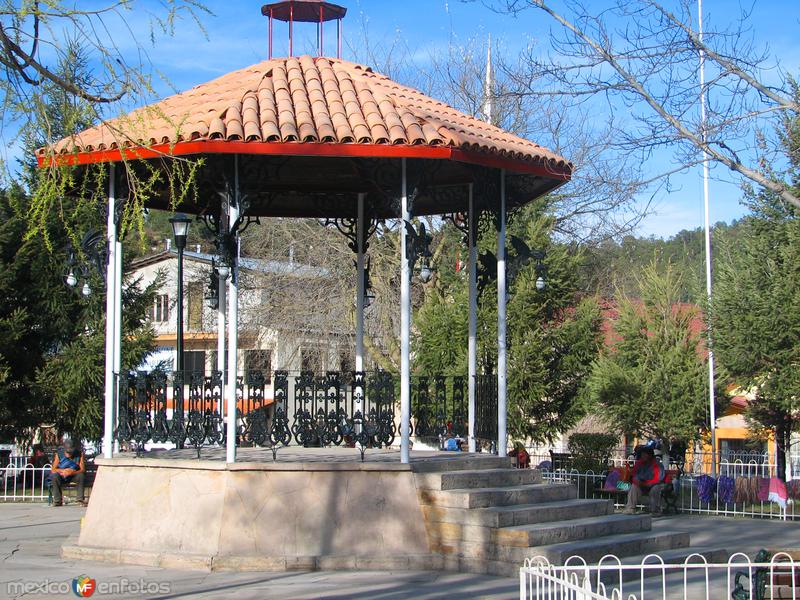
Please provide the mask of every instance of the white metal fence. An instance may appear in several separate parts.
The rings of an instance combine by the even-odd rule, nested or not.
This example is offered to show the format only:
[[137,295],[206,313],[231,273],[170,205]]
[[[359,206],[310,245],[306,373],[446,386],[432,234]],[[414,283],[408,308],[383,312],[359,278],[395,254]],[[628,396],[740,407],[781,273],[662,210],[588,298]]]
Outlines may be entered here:
[[14,459],[27,457],[12,457],[10,464],[0,471],[0,501],[47,501],[49,494],[47,479],[51,471],[51,464],[36,468],[33,464]]
[[[753,502],[733,502],[725,501],[725,496],[720,494],[720,479],[715,480],[713,496],[700,498],[696,481],[701,475],[689,473],[672,482],[678,499],[676,505],[679,512],[688,513],[727,516],[753,517],[789,520],[800,519],[800,510],[796,510],[798,504],[790,496],[784,507],[777,503],[767,500],[757,500]],[[560,470],[556,471],[543,470],[543,481],[554,483],[570,482],[577,486],[579,498],[613,499],[617,507],[623,506],[627,497],[623,494],[611,494],[602,488],[607,475],[590,471],[584,472]],[[741,477],[748,477],[743,470]]]
[[567,560],[565,566],[553,566],[543,557],[528,558],[520,571],[520,600],[641,600],[652,599],[671,600],[730,599],[734,600],[797,599],[800,594],[800,571],[791,556],[785,553],[776,553],[769,562],[754,563],[744,554],[738,553],[731,556],[727,563],[708,563],[701,554],[691,554],[682,564],[667,564],[657,555],[648,555],[638,564],[625,564],[615,555],[604,556],[597,565],[589,565],[578,556]]
[[[777,475],[777,466],[767,452],[747,451],[731,451],[718,454],[716,458],[718,475],[737,476],[750,476],[771,477]],[[709,452],[688,452],[686,461],[683,466],[685,473],[700,475],[713,473],[713,457]],[[608,466],[619,467],[633,464],[633,454],[625,449],[619,448],[612,451],[609,456],[605,457]],[[543,451],[539,448],[528,448],[531,467],[553,468],[551,454]],[[795,479],[800,479],[800,448],[795,448],[791,454],[789,464],[791,468],[791,474]],[[567,453],[560,453],[560,457],[571,456]],[[556,466],[556,468],[565,468],[564,463]],[[575,460],[574,455],[570,460]]]

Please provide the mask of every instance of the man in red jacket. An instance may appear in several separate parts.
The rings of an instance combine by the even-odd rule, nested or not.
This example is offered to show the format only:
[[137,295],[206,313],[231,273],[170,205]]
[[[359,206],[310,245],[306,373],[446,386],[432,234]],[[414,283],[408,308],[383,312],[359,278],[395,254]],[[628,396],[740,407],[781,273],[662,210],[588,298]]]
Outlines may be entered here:
[[653,448],[645,447],[640,450],[640,457],[633,466],[631,486],[628,492],[626,508],[622,511],[626,514],[633,514],[643,493],[648,494],[650,501],[650,512],[655,516],[661,516],[661,495],[664,488],[665,469],[655,458],[655,452]]

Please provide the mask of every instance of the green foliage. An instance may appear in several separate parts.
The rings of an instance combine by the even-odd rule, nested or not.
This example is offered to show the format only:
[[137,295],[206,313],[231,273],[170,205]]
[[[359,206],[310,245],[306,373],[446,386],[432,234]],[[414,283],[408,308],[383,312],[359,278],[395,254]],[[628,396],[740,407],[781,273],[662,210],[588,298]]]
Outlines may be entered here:
[[419,324],[415,347],[415,363],[422,365],[425,373],[448,375],[462,375],[467,372],[467,346],[466,342],[468,334],[468,298],[466,286],[462,285],[454,286],[446,297],[433,293],[430,298],[419,310],[415,319]]
[[[80,310],[77,299],[60,280],[62,274],[40,238],[25,240],[27,199],[18,187],[0,191],[0,439],[7,441],[17,436],[23,436],[39,424],[51,421],[54,416],[53,407],[36,386],[36,373],[70,335]],[[52,222],[49,226],[52,238],[64,241],[64,236]]]
[[[67,232],[57,218],[51,218],[47,224],[50,241],[58,251],[49,252],[42,236],[26,238],[28,197],[16,187],[0,193],[0,335],[0,439],[28,439],[39,425],[50,424],[84,438],[99,439],[102,416],[105,314],[104,280],[94,272],[90,284],[93,293],[87,298],[64,284],[65,256],[62,250],[68,239]],[[126,281],[123,299],[123,369],[136,368],[152,347],[153,335],[145,319],[160,281],[143,290],[134,282]],[[85,218],[85,227],[90,228],[102,216],[95,213],[94,222],[89,214]]]
[[576,433],[571,435],[568,440],[568,448],[572,456],[572,463],[574,468],[582,472],[590,470],[599,472],[605,469],[612,451],[620,440],[617,435],[604,433]]
[[[581,270],[581,286],[608,298],[619,291],[631,296],[639,296],[638,279],[643,269],[655,261],[661,271],[668,265],[683,276],[678,296],[679,301],[702,304],[706,298],[705,278],[704,230],[699,227],[692,230],[683,230],[666,240],[653,237],[646,238],[627,235],[618,241],[607,240],[596,246],[587,248],[585,252],[586,257]],[[713,226],[711,233],[715,246],[723,240],[734,241],[740,236],[741,223],[735,222],[730,225],[718,223]]]
[[[576,273],[583,257],[574,247],[551,242],[552,220],[540,215],[541,206],[518,210],[509,224],[509,234],[523,238],[530,248],[545,251],[547,287],[544,291],[536,289],[537,274],[535,260],[522,267],[511,287],[507,313],[508,383],[508,432],[514,438],[539,441],[551,440],[574,425],[585,412],[581,389],[599,348],[600,311],[594,298],[579,299]],[[460,257],[461,236],[449,225],[442,230],[435,258],[438,270],[436,279],[426,292],[424,301],[415,314],[414,363],[421,374],[467,374],[467,354],[468,295],[465,270],[457,273],[454,266]],[[478,358],[484,369],[493,369],[496,359],[497,291],[491,286],[485,289],[480,299],[478,314]],[[484,219],[478,248],[495,251],[496,233],[490,219]],[[515,259],[513,252],[509,256],[510,262]]]
[[601,317],[598,304],[592,296],[579,300],[578,273],[583,258],[582,253],[572,246],[553,243],[550,238],[553,225],[551,218],[538,216],[536,207],[532,206],[520,211],[509,228],[510,233],[524,239],[530,248],[545,249],[546,287],[543,291],[536,288],[536,264],[529,264],[523,268],[514,283],[508,307],[508,345],[509,349],[508,388],[509,411],[508,426],[510,435],[539,443],[550,442],[576,424],[586,411],[583,393],[583,386],[602,342],[599,333]]
[[618,294],[616,300],[618,315],[613,321],[613,335],[617,338],[596,361],[588,385],[589,394],[621,432],[641,438],[695,440],[708,425],[706,360],[700,344],[703,326],[698,309],[692,305],[680,304],[681,276],[670,265],[660,268],[654,263],[645,269],[639,281],[641,300],[633,300],[623,293]]

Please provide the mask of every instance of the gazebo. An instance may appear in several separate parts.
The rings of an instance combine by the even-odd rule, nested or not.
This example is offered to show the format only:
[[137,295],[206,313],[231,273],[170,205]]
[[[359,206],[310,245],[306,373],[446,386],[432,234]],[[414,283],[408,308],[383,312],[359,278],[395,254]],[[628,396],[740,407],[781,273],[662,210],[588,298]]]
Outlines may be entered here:
[[[68,164],[80,169],[108,165],[108,240],[105,428],[98,483],[113,465],[130,470],[105,475],[108,487],[135,480],[140,485],[156,485],[135,468],[137,459],[114,456],[114,440],[174,439],[179,446],[187,440],[196,446],[225,444],[225,460],[209,467],[209,487],[217,485],[220,471],[242,473],[250,463],[237,460],[237,440],[277,448],[290,442],[321,447],[349,435],[363,446],[389,444],[394,426],[394,384],[373,385],[364,373],[363,317],[365,253],[377,219],[400,219],[401,366],[399,376],[399,463],[406,466],[411,459],[411,277],[426,233],[413,225],[416,216],[460,214],[468,239],[469,316],[468,435],[470,453],[476,451],[476,309],[477,217],[484,210],[494,214],[497,224],[498,347],[496,385],[496,451],[503,458],[506,453],[506,212],[546,194],[571,179],[572,165],[553,152],[443,104],[361,65],[341,59],[341,41],[336,58],[323,56],[325,22],[337,21],[339,34],[346,9],[321,0],[289,0],[262,7],[262,13],[269,18],[269,58],[65,139],[39,154],[39,165]],[[250,406],[243,421],[236,391],[243,385],[263,386],[263,380],[240,382],[237,365],[239,234],[256,217],[318,218],[334,222],[350,239],[358,271],[355,372],[343,379],[297,380],[295,389],[307,411],[288,410],[288,375],[275,373],[275,407]],[[146,199],[149,208],[178,210],[204,218],[217,232],[219,262],[218,279],[220,349],[216,374],[190,384],[190,374],[175,373],[170,420],[164,381],[140,385],[120,371],[120,337],[122,245],[118,232],[121,208],[130,197],[130,174],[144,171],[165,173]],[[290,35],[295,22],[317,22],[318,54],[272,58],[273,20],[289,22]],[[91,502],[81,545],[96,546],[108,521]],[[176,167],[194,173],[177,204],[171,171]],[[193,482],[205,461],[174,461],[172,467],[190,469]],[[165,514],[189,522],[172,503]],[[121,548],[147,550],[146,546],[123,540]],[[149,473],[156,462],[140,461]]]

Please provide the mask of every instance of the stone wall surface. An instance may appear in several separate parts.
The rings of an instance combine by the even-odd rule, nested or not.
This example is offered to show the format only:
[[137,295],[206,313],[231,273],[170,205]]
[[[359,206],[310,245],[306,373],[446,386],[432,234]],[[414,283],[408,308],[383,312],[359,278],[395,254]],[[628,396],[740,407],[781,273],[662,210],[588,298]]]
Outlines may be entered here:
[[430,550],[413,474],[410,470],[345,469],[266,469],[237,464],[235,469],[227,469],[217,463],[206,468],[196,462],[193,469],[164,466],[131,465],[128,461],[100,466],[78,543],[80,547],[171,554],[200,555],[216,559],[222,557],[387,557],[428,554]]

